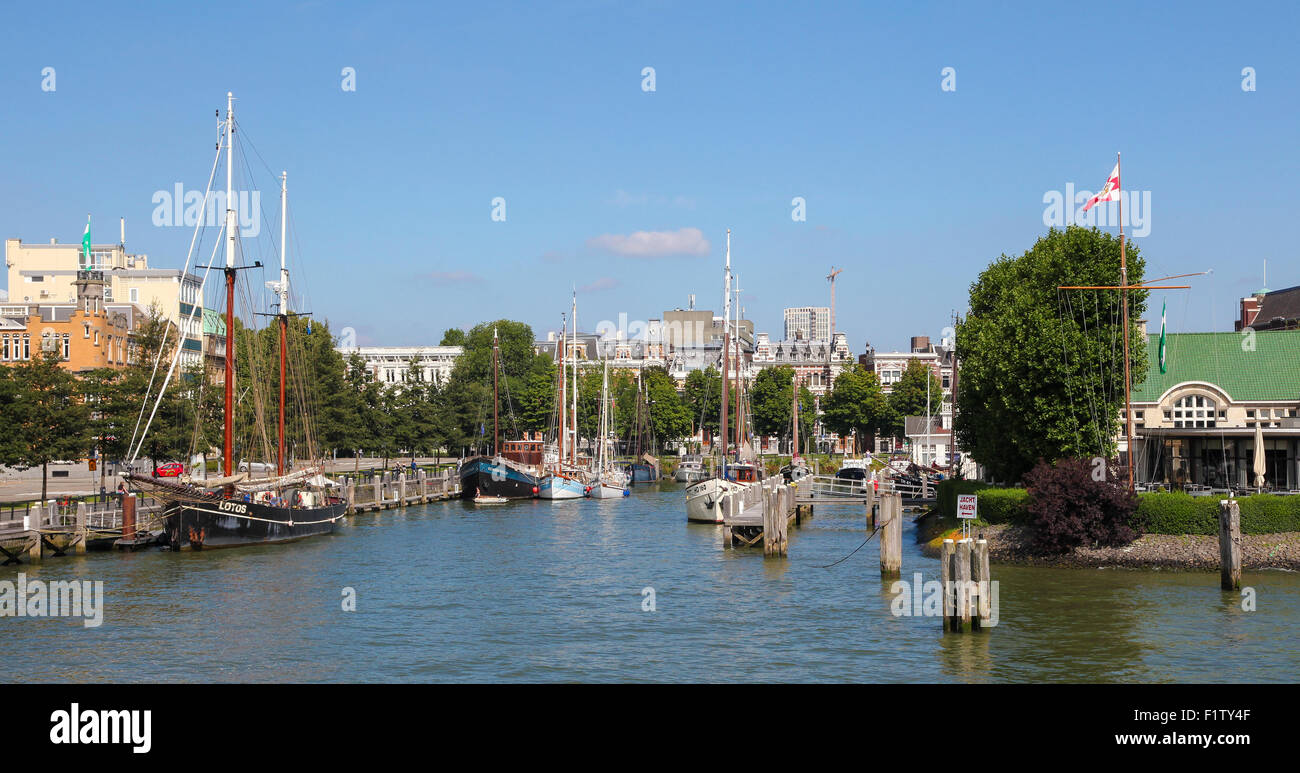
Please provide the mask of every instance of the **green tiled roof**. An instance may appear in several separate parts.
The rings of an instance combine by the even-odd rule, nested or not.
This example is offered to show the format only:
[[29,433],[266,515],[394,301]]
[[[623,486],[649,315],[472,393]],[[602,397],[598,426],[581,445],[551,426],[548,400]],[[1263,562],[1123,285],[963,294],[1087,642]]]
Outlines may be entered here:
[[215,309],[204,308],[202,316],[202,333],[205,335],[220,335],[224,336],[226,333],[226,327],[224,318]]
[[1284,331],[1259,331],[1254,333],[1253,351],[1246,348],[1247,336],[1237,332],[1168,334],[1167,339],[1167,373],[1160,374],[1158,354],[1159,334],[1148,335],[1148,365],[1145,381],[1132,392],[1133,402],[1154,402],[1171,387],[1187,381],[1200,381],[1218,385],[1235,401],[1300,399],[1300,330]]

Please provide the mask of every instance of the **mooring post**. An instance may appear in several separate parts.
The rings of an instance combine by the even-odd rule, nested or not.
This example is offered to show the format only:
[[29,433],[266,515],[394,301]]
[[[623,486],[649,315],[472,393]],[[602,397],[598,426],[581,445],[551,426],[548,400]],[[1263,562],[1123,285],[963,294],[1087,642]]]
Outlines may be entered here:
[[355,484],[350,477],[345,482],[344,491],[347,505],[346,509],[347,515],[354,515],[356,511],[355,490]]
[[1221,589],[1226,590],[1239,590],[1241,583],[1241,542],[1239,502],[1235,499],[1220,500],[1219,521],[1219,541],[1221,564]]
[[136,536],[136,497],[134,493],[128,493],[122,497],[122,533],[121,540],[129,542],[135,540]]
[[725,494],[713,505],[722,512],[724,526],[723,530],[724,548],[729,548],[733,546],[733,528],[729,525],[734,515],[735,509],[734,495],[730,494]]
[[955,552],[955,544],[953,539],[949,538],[943,540],[941,547],[940,562],[940,578],[942,594],[942,605],[943,631],[950,631],[954,605],[954,597],[952,583],[953,578],[952,565]]
[[971,629],[971,563],[972,551],[970,538],[962,540],[956,544],[956,616],[956,630],[968,633]]
[[882,578],[898,577],[901,573],[901,539],[902,519],[901,494],[891,493],[882,497],[881,520],[880,565]]
[[[36,539],[31,543],[25,554],[29,563],[39,562],[42,557],[42,542],[38,534]],[[39,529],[39,515],[34,518],[29,512],[23,516],[23,528],[25,534],[35,529]]]
[[879,523],[876,497],[873,486],[868,482],[865,495],[865,503],[867,519],[867,528],[874,531]]
[[79,554],[86,552],[88,531],[87,526],[87,517],[88,505],[83,501],[78,501],[75,519],[75,552]]
[[398,475],[398,489],[399,507],[405,508],[407,504],[406,495],[406,473],[403,472]]
[[991,618],[991,590],[992,582],[987,539],[980,539],[974,542],[972,562],[972,570],[978,594],[974,620],[972,625],[975,630],[981,629]]

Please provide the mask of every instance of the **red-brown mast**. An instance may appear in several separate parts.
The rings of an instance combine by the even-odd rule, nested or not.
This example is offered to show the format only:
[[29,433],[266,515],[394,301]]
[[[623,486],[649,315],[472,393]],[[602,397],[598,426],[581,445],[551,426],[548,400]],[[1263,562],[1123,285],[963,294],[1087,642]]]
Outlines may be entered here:
[[235,335],[234,322],[234,292],[236,271],[229,267],[225,269],[226,287],[226,328],[224,404],[223,451],[223,464],[224,474],[229,476],[234,474],[233,459],[233,420],[234,408],[233,391],[235,367],[234,339]]
[[499,364],[497,331],[494,327],[493,352],[494,392],[494,433],[493,456],[499,455]]

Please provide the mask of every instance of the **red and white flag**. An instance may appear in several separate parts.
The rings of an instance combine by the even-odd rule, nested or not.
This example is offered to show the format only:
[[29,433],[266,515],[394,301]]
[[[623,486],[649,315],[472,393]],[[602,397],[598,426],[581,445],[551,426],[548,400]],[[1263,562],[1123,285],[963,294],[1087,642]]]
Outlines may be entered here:
[[1117,163],[1106,184],[1102,190],[1087,201],[1083,208],[1085,212],[1098,202],[1113,201],[1120,201],[1120,179],[1119,164]]

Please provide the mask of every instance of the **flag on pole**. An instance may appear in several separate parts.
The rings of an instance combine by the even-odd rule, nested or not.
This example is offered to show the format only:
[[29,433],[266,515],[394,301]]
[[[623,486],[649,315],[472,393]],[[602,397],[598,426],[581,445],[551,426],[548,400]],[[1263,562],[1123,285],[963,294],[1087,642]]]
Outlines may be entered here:
[[1119,166],[1118,162],[1102,190],[1087,201],[1083,208],[1085,212],[1098,202],[1109,201],[1119,201],[1120,192]]
[[1167,372],[1166,345],[1166,303],[1162,301],[1161,329],[1158,348],[1160,372],[1163,374]]
[[92,267],[91,254],[91,248],[90,215],[88,214],[87,222],[82,242],[82,260],[84,268],[89,269]]

